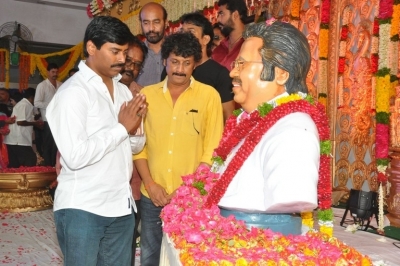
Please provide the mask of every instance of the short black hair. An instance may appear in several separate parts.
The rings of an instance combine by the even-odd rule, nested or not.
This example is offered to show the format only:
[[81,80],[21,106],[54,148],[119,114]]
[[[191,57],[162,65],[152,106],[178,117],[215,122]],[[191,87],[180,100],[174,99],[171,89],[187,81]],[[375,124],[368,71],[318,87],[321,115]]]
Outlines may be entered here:
[[47,67],[47,71],[49,71],[53,69],[59,69],[58,65],[56,63],[52,62],[50,63],[49,63]]
[[249,25],[243,34],[244,39],[247,39],[251,37],[260,37],[263,41],[263,45],[259,51],[262,58],[263,66],[260,79],[266,81],[272,81],[275,77],[275,67],[281,68],[289,73],[289,77],[285,85],[287,93],[292,94],[298,92],[307,93],[306,77],[311,65],[311,57],[309,45],[306,36],[295,27],[289,23],[275,21],[269,26],[264,23],[260,23]]
[[3,87],[1,89],[0,87],[0,91],[3,91],[6,92],[9,96],[10,94],[9,90]]
[[71,76],[71,73],[75,73],[79,71],[79,68],[75,67],[71,69],[70,69],[68,73],[69,76]]
[[238,11],[242,23],[245,23],[247,15],[247,9],[246,4],[244,0],[219,0],[217,4],[219,6],[226,5],[226,8],[232,13],[236,11]]
[[12,113],[9,111],[7,104],[1,103],[0,104],[0,112],[3,113],[8,117],[10,117]]
[[90,39],[99,51],[102,45],[108,42],[111,43],[115,43],[119,45],[123,45],[128,44],[133,35],[127,25],[123,22],[117,18],[110,16],[96,16],[89,24],[86,29],[83,42],[83,51],[85,57],[90,57],[85,46]]
[[29,87],[23,91],[23,97],[25,98],[34,97],[36,92],[37,91],[33,88]]
[[146,57],[148,53],[148,49],[146,45],[136,36],[132,35],[132,38],[129,42],[129,46],[132,46],[137,47],[141,50],[143,54],[143,58],[147,58]]
[[[142,21],[141,16],[143,8],[145,8],[147,4],[148,5],[155,5],[159,6],[162,10],[163,14],[163,20],[166,21],[167,19],[167,15],[168,15],[166,10],[161,4],[154,2],[149,2],[143,6],[139,12],[139,20]],[[185,0],[181,0],[183,1]]]
[[210,57],[212,52],[212,49],[214,34],[211,22],[202,14],[198,12],[194,12],[192,13],[187,13],[183,15],[182,16],[180,20],[182,24],[187,23],[187,24],[191,24],[202,28],[202,36],[207,35],[210,37],[210,41],[208,43],[206,47],[207,52],[207,56]]
[[13,99],[17,104],[21,99],[22,101],[23,96],[19,91],[17,91],[15,92],[10,95],[10,99]]
[[167,59],[171,53],[173,53],[178,56],[181,56],[185,58],[192,56],[194,56],[195,62],[199,62],[202,57],[201,46],[198,40],[192,33],[186,32],[177,32],[166,37],[162,45],[161,54],[163,59]]

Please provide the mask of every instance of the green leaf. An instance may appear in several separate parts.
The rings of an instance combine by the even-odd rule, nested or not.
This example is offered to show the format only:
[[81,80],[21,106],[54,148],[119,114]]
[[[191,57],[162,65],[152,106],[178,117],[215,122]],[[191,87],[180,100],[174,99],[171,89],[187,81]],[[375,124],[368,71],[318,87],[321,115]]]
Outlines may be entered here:
[[274,108],[272,104],[266,103],[264,103],[260,105],[259,104],[258,109],[259,113],[261,117],[264,117],[266,115]]
[[238,116],[244,111],[241,109],[237,109],[233,111],[233,115],[237,117]]
[[330,154],[331,152],[331,141],[329,140],[324,140],[326,141],[321,141],[320,144],[320,153],[326,155]]
[[330,209],[324,210],[318,210],[318,220],[325,221],[332,221],[333,219],[333,212],[331,208]]
[[376,159],[376,164],[379,165],[388,166],[389,162],[389,159]]
[[376,122],[382,124],[389,124],[390,116],[390,114],[386,112],[380,112],[376,113]]

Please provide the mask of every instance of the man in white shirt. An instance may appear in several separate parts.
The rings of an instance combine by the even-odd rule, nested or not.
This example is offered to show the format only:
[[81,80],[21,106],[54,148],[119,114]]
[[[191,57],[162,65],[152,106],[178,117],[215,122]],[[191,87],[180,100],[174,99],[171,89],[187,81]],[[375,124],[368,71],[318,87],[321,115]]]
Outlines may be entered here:
[[34,106],[40,109],[42,120],[44,121],[43,134],[43,157],[45,165],[50,166],[55,166],[56,160],[57,146],[56,146],[46,118],[47,107],[54,96],[57,90],[61,85],[62,83],[57,80],[58,76],[58,65],[54,63],[49,63],[47,67],[47,74],[48,78],[37,85],[36,93],[34,101]]
[[129,41],[132,35],[127,25],[116,18],[108,16],[94,17],[87,27],[84,39],[84,54],[87,60],[79,63],[79,71],[66,81],[59,89],[47,109],[47,119],[60,153],[61,172],[58,177],[58,185],[55,193],[54,214],[59,244],[64,256],[64,265],[131,265],[133,231],[135,223],[132,209],[136,210],[129,182],[132,175],[132,154],[140,151],[144,145],[144,137],[134,136],[147,110],[147,106],[144,95],[137,94],[133,100],[132,94],[126,86],[118,82],[121,77],[119,73],[124,65]]
[[36,155],[32,148],[32,140],[33,126],[42,127],[44,122],[40,121],[34,121],[33,110],[33,103],[35,95],[35,89],[31,88],[27,88],[23,94],[24,98],[15,105],[13,109],[12,117],[16,117],[16,123],[9,125],[10,133],[5,136],[4,143],[7,144],[9,163],[8,168],[17,168],[21,166],[35,166],[37,161]]

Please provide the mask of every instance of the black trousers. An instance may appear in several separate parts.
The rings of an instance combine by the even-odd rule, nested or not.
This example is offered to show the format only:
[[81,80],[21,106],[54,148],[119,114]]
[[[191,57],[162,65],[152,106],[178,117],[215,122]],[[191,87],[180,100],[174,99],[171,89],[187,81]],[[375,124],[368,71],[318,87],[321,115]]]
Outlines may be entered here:
[[36,149],[40,156],[43,157],[43,129],[40,129],[36,127],[34,127],[35,141],[35,143]]
[[43,157],[45,166],[55,166],[56,162],[57,147],[56,145],[49,126],[47,121],[44,122],[43,133]]
[[31,146],[9,145],[7,144],[8,155],[9,159],[9,163],[8,167],[11,168],[17,168],[21,166],[35,166],[37,162],[37,157]]

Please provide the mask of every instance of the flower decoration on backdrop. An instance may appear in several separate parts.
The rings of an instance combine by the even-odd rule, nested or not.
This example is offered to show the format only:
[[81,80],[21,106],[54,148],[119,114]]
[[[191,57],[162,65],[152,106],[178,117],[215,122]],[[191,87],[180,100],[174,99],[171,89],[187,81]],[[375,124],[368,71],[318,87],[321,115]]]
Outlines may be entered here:
[[92,0],[87,7],[87,15],[91,18],[99,14],[105,10],[109,10],[112,6],[112,5],[121,0]]
[[19,89],[22,90],[28,87],[29,77],[34,74],[35,70],[38,69],[42,77],[45,78],[47,77],[47,66],[48,64],[47,59],[57,56],[68,56],[65,62],[61,65],[59,65],[59,71],[58,80],[64,80],[67,76],[69,70],[74,67],[74,66],[78,60],[84,58],[83,53],[83,44],[82,42],[69,49],[58,52],[47,54],[36,54],[24,52],[20,52],[19,66],[20,76],[19,85]]
[[319,102],[323,104],[326,109],[327,105],[326,100],[327,100],[328,84],[328,55],[329,33],[330,11],[330,0],[322,0],[321,7],[321,20],[320,27],[318,48],[319,48],[318,84],[318,93],[319,91],[318,98]]
[[[197,170],[194,174],[182,177],[183,185],[177,190],[176,195],[163,210],[161,215],[164,225],[164,230],[173,241],[180,254],[180,259],[183,265],[258,265],[263,262],[270,266],[278,262],[284,265],[314,265],[318,264],[331,265],[336,263],[349,261],[361,265],[371,265],[370,259],[332,237],[331,185],[330,170],[330,153],[331,149],[328,124],[323,105],[302,94],[295,94],[277,100],[276,105],[266,104],[259,106],[258,111],[251,113],[252,119],[243,120],[239,125],[235,126],[238,114],[242,111],[237,111],[227,122],[220,145],[215,151],[213,159],[215,166],[223,162],[231,149],[237,145],[237,140],[239,132],[257,132],[246,137],[244,142],[222,176],[204,167]],[[312,117],[317,126],[320,137],[321,154],[319,174],[318,193],[320,234],[311,229],[305,236],[285,236],[267,229],[252,228],[248,231],[243,221],[238,221],[232,216],[226,218],[221,216],[217,204],[224,193],[231,179],[258,142],[261,136],[281,117],[293,112],[306,112]],[[304,220],[310,219],[309,214],[302,215]],[[263,123],[252,123],[263,119]]]
[[6,49],[0,48],[0,82],[5,82],[5,87],[8,88],[9,88],[9,81],[10,77],[9,76],[10,60],[9,51]]
[[387,182],[387,175],[386,171],[389,163],[389,117],[390,97],[395,94],[395,87],[397,83],[397,66],[398,46],[400,6],[400,1],[396,0],[381,0],[379,3],[379,11],[375,19],[373,30],[373,34],[376,39],[371,47],[372,57],[372,66],[375,76],[376,118],[376,138],[375,147],[377,171],[377,178],[379,185],[379,204],[378,227],[378,232],[384,234],[383,226],[384,214],[384,199],[388,194],[383,188]]

